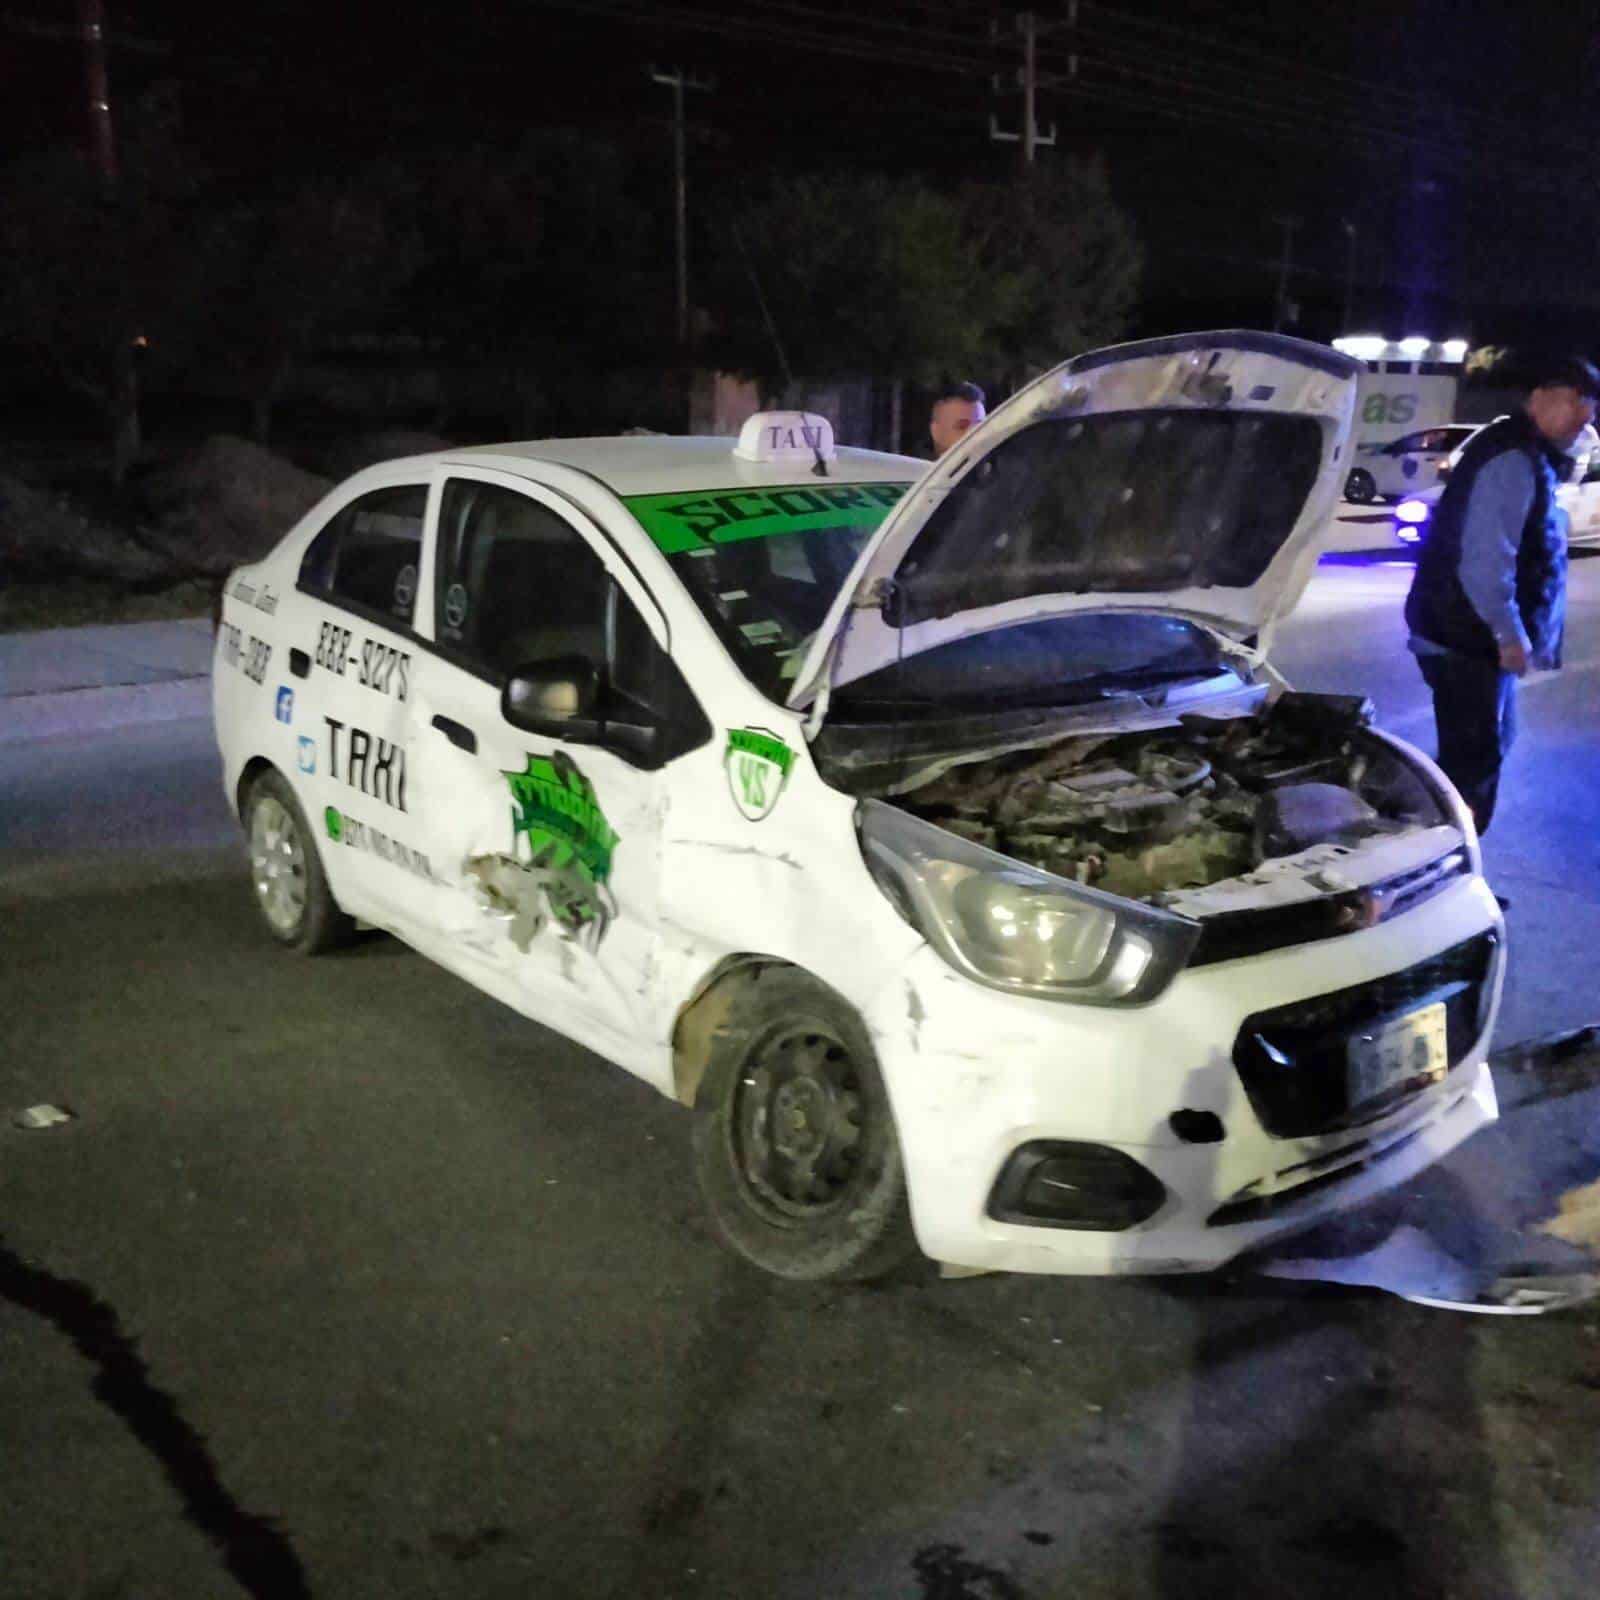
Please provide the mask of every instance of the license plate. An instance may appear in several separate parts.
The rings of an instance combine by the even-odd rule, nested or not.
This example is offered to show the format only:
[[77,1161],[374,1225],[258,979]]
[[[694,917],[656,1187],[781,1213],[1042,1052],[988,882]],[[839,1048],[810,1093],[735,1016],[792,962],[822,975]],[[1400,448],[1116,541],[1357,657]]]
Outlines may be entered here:
[[1372,1032],[1351,1037],[1348,1047],[1347,1070],[1348,1105],[1354,1109],[1404,1084],[1420,1086],[1443,1079],[1448,1067],[1446,1004],[1441,1001],[1414,1011]]

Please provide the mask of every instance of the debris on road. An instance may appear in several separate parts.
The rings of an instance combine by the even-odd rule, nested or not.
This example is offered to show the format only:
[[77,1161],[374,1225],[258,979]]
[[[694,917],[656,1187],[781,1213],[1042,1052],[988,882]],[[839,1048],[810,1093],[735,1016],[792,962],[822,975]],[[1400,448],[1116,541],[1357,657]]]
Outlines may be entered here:
[[1486,1278],[1484,1270],[1457,1259],[1421,1228],[1406,1223],[1370,1250],[1351,1256],[1264,1257],[1252,1264],[1261,1276],[1383,1289],[1415,1304],[1441,1309],[1494,1314],[1537,1314],[1578,1304],[1600,1294],[1600,1272],[1523,1270]]
[[1502,1277],[1473,1300],[1444,1300],[1416,1295],[1404,1296],[1416,1303],[1438,1308],[1490,1314],[1531,1315],[1564,1308],[1590,1300],[1600,1293],[1600,1275],[1579,1273]]
[[1600,1252],[1600,1180],[1568,1190],[1561,1196],[1557,1215],[1538,1224],[1536,1230],[1570,1244]]
[[74,1121],[74,1113],[61,1107],[49,1104],[40,1104],[23,1109],[14,1119],[14,1126],[26,1130],[40,1130]]
[[[1600,1296],[1600,1177],[1552,1166],[1536,1183],[1545,1198],[1521,1203],[1520,1212],[1489,1228],[1463,1227],[1459,1207],[1408,1203],[1406,1221],[1384,1225],[1381,1212],[1395,1203],[1391,1198],[1266,1248],[1247,1265],[1261,1276],[1379,1288],[1423,1306],[1485,1314],[1532,1315],[1577,1305]],[[1504,1047],[1490,1058],[1504,1112],[1512,1113],[1600,1085],[1600,1023]],[[1553,1192],[1562,1182],[1568,1185],[1556,1199]],[[1384,1231],[1374,1240],[1373,1223]]]

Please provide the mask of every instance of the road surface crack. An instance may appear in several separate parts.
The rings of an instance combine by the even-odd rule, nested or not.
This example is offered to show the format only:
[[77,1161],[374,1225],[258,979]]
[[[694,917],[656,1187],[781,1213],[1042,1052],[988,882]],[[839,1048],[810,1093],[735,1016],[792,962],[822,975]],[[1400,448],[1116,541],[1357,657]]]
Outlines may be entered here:
[[229,1573],[247,1593],[262,1600],[310,1600],[311,1590],[293,1546],[269,1518],[250,1514],[238,1506],[220,1479],[203,1437],[184,1419],[172,1397],[154,1385],[134,1342],[122,1331],[116,1311],[81,1281],[59,1278],[15,1254],[0,1239],[0,1296],[52,1325],[68,1339],[83,1358],[99,1369],[90,1387],[97,1400],[115,1414],[156,1461],[184,1503],[184,1515],[218,1549]]

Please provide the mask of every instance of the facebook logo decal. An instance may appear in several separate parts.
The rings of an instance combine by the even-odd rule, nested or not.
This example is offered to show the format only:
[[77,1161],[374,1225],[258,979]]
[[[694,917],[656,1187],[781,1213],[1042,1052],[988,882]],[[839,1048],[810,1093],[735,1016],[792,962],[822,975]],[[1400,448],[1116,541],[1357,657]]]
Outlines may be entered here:
[[289,686],[280,686],[277,691],[275,713],[276,719],[283,723],[287,724],[292,721],[293,714],[294,692]]
[[313,774],[316,769],[316,745],[313,738],[301,735],[298,742],[298,763],[300,771],[307,774]]

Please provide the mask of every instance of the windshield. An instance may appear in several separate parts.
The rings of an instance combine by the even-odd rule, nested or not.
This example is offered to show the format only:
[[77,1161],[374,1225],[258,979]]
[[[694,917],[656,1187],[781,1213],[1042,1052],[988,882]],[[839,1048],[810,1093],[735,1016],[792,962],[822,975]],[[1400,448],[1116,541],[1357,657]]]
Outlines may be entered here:
[[1135,612],[1081,612],[1009,627],[953,641],[886,666],[835,692],[833,714],[868,716],[884,711],[946,713],[980,709],[1006,710],[1087,703],[1231,672],[1213,635],[1181,617]]
[[828,483],[635,496],[624,502],[662,553],[745,674],[765,695],[780,701],[803,656],[803,646],[824,621],[830,605],[867,540],[910,485],[890,482]]

